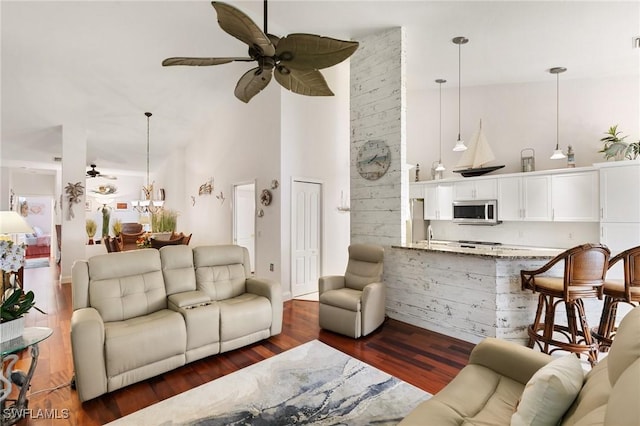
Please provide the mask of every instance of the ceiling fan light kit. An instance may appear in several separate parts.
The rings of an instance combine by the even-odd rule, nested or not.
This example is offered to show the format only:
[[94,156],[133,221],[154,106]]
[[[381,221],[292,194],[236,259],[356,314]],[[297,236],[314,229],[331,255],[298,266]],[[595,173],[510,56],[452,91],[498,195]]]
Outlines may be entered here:
[[221,29],[249,46],[247,57],[200,58],[182,57],[167,58],[162,62],[163,66],[185,65],[190,66],[207,66],[224,64],[232,62],[257,62],[258,66],[247,71],[239,80],[234,91],[235,96],[240,100],[247,103],[268,85],[274,75],[277,82],[283,87],[295,93],[308,96],[332,96],[333,94],[319,70],[333,66],[350,57],[358,49],[359,43],[354,41],[346,41],[310,34],[296,33],[280,38],[267,32],[267,0],[264,0],[264,32],[248,16],[238,9],[225,3],[213,1],[212,5],[216,11]]

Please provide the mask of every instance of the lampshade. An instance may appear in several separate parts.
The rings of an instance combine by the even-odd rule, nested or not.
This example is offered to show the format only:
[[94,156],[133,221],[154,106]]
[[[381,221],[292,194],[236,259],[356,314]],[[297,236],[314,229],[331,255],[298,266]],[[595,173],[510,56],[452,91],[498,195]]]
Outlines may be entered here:
[[468,43],[469,39],[463,36],[459,36],[452,39],[453,43],[458,45],[458,52],[459,56],[458,67],[458,78],[459,76],[458,85],[458,136],[457,141],[452,151],[460,152],[458,151],[465,151],[467,148],[463,141],[461,137],[461,127],[460,123],[461,119],[461,45]]
[[0,211],[0,234],[12,234],[33,233],[33,229],[17,212],[13,211]]
[[438,172],[444,171],[446,170],[444,166],[441,162],[438,162],[437,167],[436,165],[435,171]]
[[565,154],[562,151],[559,147],[559,107],[560,103],[559,84],[559,74],[565,72],[567,69],[563,67],[554,67],[549,70],[550,73],[556,75],[556,144],[555,149],[553,153],[550,158],[553,160],[566,158]]

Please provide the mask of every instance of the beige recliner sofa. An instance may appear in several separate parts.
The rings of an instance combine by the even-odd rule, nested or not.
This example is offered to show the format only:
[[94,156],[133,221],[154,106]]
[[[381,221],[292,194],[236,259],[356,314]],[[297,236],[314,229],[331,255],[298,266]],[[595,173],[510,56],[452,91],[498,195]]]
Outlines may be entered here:
[[76,386],[80,400],[85,401],[176,368],[189,362],[256,342],[281,333],[283,307],[281,286],[275,281],[251,277],[247,248],[231,245],[192,247],[179,245],[102,255],[75,262],[72,269],[73,314],[71,320],[71,339]]
[[[469,364],[440,392],[414,409],[400,424],[405,425],[508,425],[526,384],[534,373],[553,358],[549,355],[509,342],[488,337],[477,345],[471,353]],[[630,311],[622,321],[607,357],[603,359],[586,375],[580,392],[562,418],[560,425],[600,425],[623,426],[640,424],[640,306]],[[548,408],[541,404],[540,411]]]

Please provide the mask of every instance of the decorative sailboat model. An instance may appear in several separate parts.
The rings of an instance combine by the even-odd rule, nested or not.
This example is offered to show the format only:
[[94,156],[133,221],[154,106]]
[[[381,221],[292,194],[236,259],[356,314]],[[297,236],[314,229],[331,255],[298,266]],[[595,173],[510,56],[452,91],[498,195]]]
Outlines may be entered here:
[[456,173],[460,173],[464,177],[479,176],[499,169],[505,167],[504,165],[496,166],[484,166],[488,163],[496,159],[491,148],[482,131],[482,121],[480,121],[480,125],[478,130],[473,136],[469,144],[469,146],[456,166],[457,170],[452,170]]

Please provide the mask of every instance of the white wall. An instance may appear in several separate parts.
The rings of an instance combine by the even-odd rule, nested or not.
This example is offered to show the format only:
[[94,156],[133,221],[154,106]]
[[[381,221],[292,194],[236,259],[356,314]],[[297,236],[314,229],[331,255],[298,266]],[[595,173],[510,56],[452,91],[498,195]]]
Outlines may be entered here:
[[281,186],[278,192],[283,201],[282,216],[282,283],[290,289],[291,223],[291,179],[309,179],[322,182],[323,187],[322,200],[322,264],[321,275],[342,274],[345,270],[348,257],[347,249],[350,241],[349,212],[338,212],[342,192],[347,203],[349,198],[349,60],[338,65],[321,71],[335,95],[331,97],[307,97],[283,91],[282,96],[281,122],[282,132],[282,177]]
[[[466,87],[462,87],[462,113],[461,122],[462,138],[468,142],[478,127],[481,118],[485,135],[496,157],[492,165],[506,165],[494,174],[520,172],[521,149],[535,148],[536,170],[566,168],[566,160],[549,160],[556,141],[556,84],[554,76],[549,74],[549,82]],[[617,124],[630,142],[640,139],[640,79],[633,77],[612,79],[608,78],[582,80],[570,79],[570,69],[560,77],[560,146],[566,154],[567,145],[571,144],[576,154],[576,166],[585,166],[604,161],[603,155],[597,152],[602,146],[600,139],[610,126]],[[433,162],[438,160],[439,145],[438,104],[438,87],[434,81],[434,89],[429,91],[408,91],[407,146],[408,163],[421,165],[420,180],[431,180],[430,169]],[[443,177],[461,177],[452,171],[462,154],[451,151],[457,138],[458,120],[458,92],[454,76],[441,76],[450,80],[443,86],[442,113],[443,161],[447,169]]]
[[[178,170],[184,166],[184,182],[181,201],[175,200],[177,208],[183,207],[178,223],[193,235],[190,245],[221,244],[231,244],[232,238],[231,190],[234,183],[257,180],[257,191],[268,188],[273,179],[281,180],[280,171],[280,91],[275,81],[246,105],[234,98],[231,91],[224,103],[225,107],[214,112],[208,122],[188,143],[184,151],[184,163],[179,156],[173,166]],[[277,280],[281,280],[281,250],[280,215],[282,199],[279,192],[275,190],[273,203],[264,209],[265,215],[256,222],[256,275]],[[158,171],[158,180],[169,190],[166,198],[172,198],[179,187],[168,183],[172,175],[166,169]],[[199,186],[214,177],[214,190],[212,195],[198,196]],[[214,196],[222,191],[227,200],[223,204]],[[274,272],[269,271],[269,263],[275,263]],[[195,205],[190,201],[195,197]]]

